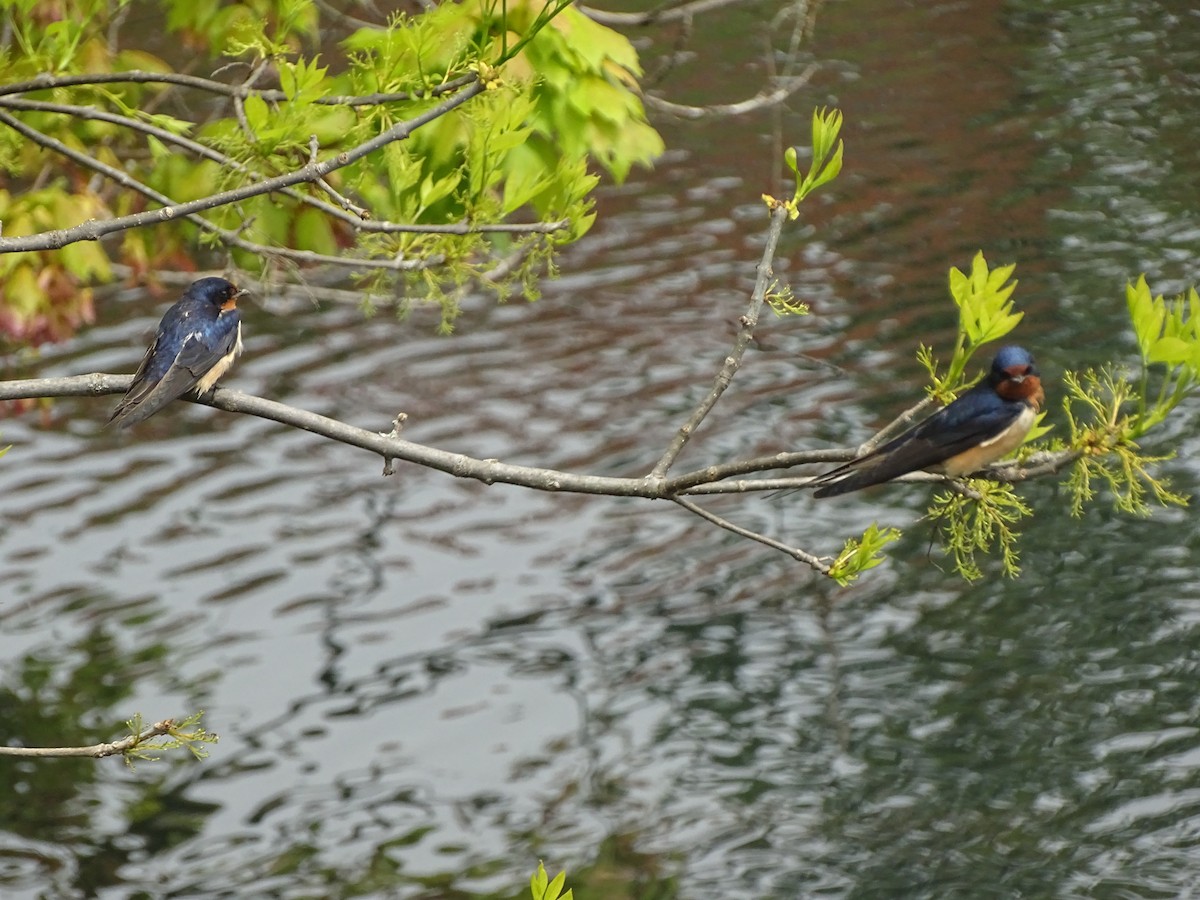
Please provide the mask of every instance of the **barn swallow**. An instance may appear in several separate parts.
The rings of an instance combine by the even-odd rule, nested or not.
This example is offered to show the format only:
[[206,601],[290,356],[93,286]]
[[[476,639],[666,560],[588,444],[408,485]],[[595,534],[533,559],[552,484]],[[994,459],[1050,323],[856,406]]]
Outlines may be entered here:
[[155,338],[143,359],[128,390],[116,407],[108,423],[117,427],[126,427],[145,420],[173,400],[193,389],[200,395],[207,393],[228,370],[242,351],[241,317],[236,305],[238,298],[248,293],[222,278],[208,277],[194,282],[177,302],[169,308],[160,321]]
[[1031,428],[1044,398],[1039,372],[1032,356],[1019,346],[1004,346],[997,352],[987,377],[948,405],[894,439],[866,455],[816,477],[811,484],[817,487],[814,496],[819,498],[838,495],[888,481],[906,473],[925,469],[956,477],[976,472],[1019,447]]

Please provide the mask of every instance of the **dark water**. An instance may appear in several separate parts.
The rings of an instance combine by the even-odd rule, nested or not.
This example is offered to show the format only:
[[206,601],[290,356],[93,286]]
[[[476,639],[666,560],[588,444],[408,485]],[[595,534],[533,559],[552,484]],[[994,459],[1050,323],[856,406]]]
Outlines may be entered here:
[[[826,554],[872,520],[912,528],[893,561],[848,591],[833,590],[772,551],[713,529],[666,504],[546,495],[463,482],[408,466],[384,480],[376,458],[268,423],[184,406],[156,417],[133,437],[100,431],[112,401],[60,401],[46,414],[2,423],[11,451],[0,463],[0,727],[34,744],[109,739],[136,710],[150,719],[200,709],[222,738],[207,761],[0,763],[0,894],[6,897],[370,897],[515,896],[539,858],[570,871],[577,897],[1195,897],[1200,879],[1200,545],[1189,509],[1130,520],[1101,505],[1074,521],[1049,481],[1022,489],[1038,511],[1023,540],[1023,578],[963,585],[928,546],[921,489],[900,487],[841,502],[727,500],[712,505],[736,520]],[[1037,352],[1056,398],[1061,369],[1131,356],[1122,285],[1143,270],[1160,291],[1200,281],[1194,256],[1200,231],[1200,15],[1185,2],[846,3],[821,9],[814,55],[821,72],[780,121],[789,141],[803,140],[812,104],[836,103],[846,112],[847,173],[786,236],[779,271],[815,309],[810,319],[767,322],[744,370],[683,464],[858,439],[919,392],[918,341],[948,352],[954,329],[944,274],[982,248],[993,263],[1018,262],[1021,341]],[[766,224],[757,195],[772,188],[770,114],[716,123],[660,123],[672,151],[656,170],[603,193],[598,223],[536,305],[471,303],[455,337],[433,338],[430,318],[362,320],[354,309],[269,298],[248,313],[248,352],[229,384],[381,430],[403,409],[409,438],[451,450],[570,470],[623,475],[647,470],[720,364],[752,281]],[[735,100],[754,89],[761,11],[746,6],[698,22],[699,59],[677,72],[676,98]],[[30,375],[129,370],[163,303],[139,294],[104,302],[98,326],[26,367]],[[1197,490],[1195,403],[1153,447],[1180,453],[1166,468],[1183,490]]]

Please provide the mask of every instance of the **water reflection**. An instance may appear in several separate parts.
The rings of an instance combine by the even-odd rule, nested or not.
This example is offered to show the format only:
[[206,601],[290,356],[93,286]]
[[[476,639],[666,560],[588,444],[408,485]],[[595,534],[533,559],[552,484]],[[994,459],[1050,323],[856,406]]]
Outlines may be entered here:
[[[715,509],[828,554],[872,520],[912,527],[896,562],[840,593],[772,554],[661,505],[485,488],[407,466],[383,480],[376,459],[274,425],[184,406],[160,414],[131,437],[100,431],[109,402],[60,401],[44,426],[32,417],[3,423],[14,449],[0,464],[0,731],[40,742],[102,740],[136,710],[155,717],[202,708],[223,739],[209,761],[150,764],[1,764],[0,884],[6,896],[513,896],[538,857],[570,869],[578,896],[1175,896],[1197,880],[1196,538],[1186,511],[1135,522],[1099,509],[1072,521],[1052,484],[1027,487],[1039,513],[1024,541],[1022,580],[963,587],[930,551],[922,490],[896,487],[847,503],[721,501]],[[812,319],[772,323],[684,465],[861,436],[920,390],[914,343],[947,341],[953,316],[944,298],[945,269],[984,247],[993,262],[1019,261],[1024,336],[1048,372],[1125,353],[1122,282],[1144,268],[1164,289],[1191,280],[1196,188],[1196,15],[1154,3],[844,4],[824,8],[818,33],[829,93],[848,113],[847,178],[791,236],[779,271],[815,309]],[[604,195],[599,223],[536,305],[470,306],[454,339],[431,338],[428,321],[362,320],[354,309],[287,307],[274,297],[247,311],[247,353],[234,384],[382,430],[403,409],[410,438],[477,455],[613,475],[647,469],[726,351],[761,248],[760,175],[746,166],[769,123],[742,119],[743,146],[728,124],[669,126],[676,153],[655,171]],[[45,375],[132,368],[162,303],[130,294],[103,304],[100,324],[74,345],[49,351],[31,370]],[[1197,429],[1185,420],[1161,437],[1182,487],[1193,488]],[[808,122],[807,96],[786,125],[799,134]]]

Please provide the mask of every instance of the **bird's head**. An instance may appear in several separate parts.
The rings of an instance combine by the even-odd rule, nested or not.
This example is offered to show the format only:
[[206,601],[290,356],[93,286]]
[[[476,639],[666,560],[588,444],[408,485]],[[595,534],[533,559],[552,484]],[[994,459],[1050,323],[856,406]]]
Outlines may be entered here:
[[222,278],[216,277],[208,277],[196,281],[187,289],[187,294],[194,298],[209,302],[222,311],[228,311],[236,308],[237,300],[248,293],[244,290],[240,290],[232,283]]
[[1040,380],[1040,373],[1031,354],[1021,347],[1010,345],[1001,348],[994,358],[988,380],[999,396],[1009,401],[1025,401],[1038,409],[1044,400],[1044,394]]

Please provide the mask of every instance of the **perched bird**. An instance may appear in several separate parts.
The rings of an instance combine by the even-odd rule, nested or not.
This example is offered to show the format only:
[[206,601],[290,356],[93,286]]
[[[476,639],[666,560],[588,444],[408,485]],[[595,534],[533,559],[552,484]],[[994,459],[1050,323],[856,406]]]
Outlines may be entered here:
[[145,420],[173,400],[194,389],[201,395],[208,392],[227,371],[242,351],[240,312],[236,308],[237,299],[246,293],[222,278],[208,277],[194,282],[177,302],[169,308],[160,321],[155,338],[143,359],[128,390],[116,407],[108,424],[124,428]]
[[1033,424],[1044,397],[1038,370],[1032,356],[1019,346],[1004,346],[997,352],[987,377],[941,410],[872,452],[816,477],[812,483],[815,498],[834,496],[884,482],[913,471],[927,469],[955,477],[972,473],[999,459],[1019,447]]

